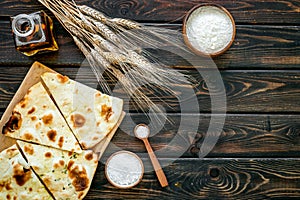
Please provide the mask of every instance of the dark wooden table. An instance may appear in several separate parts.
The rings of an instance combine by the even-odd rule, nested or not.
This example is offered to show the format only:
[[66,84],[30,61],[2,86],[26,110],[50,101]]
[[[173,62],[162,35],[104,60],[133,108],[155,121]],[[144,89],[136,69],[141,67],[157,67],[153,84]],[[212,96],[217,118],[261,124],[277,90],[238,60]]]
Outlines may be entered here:
[[[77,0],[77,4],[86,4],[102,11],[110,16],[129,18],[147,24],[164,24],[180,31],[183,17],[188,10],[199,3],[212,2],[222,5],[232,13],[237,25],[237,33],[233,46],[224,54],[214,59],[222,77],[227,94],[227,113],[224,127],[216,145],[205,158],[199,158],[199,150],[207,133],[209,122],[212,116],[209,93],[202,78],[195,69],[176,57],[161,55],[165,59],[170,60],[175,68],[187,70],[198,79],[197,97],[201,113],[193,112],[192,104],[188,113],[181,113],[178,101],[170,96],[165,98],[172,103],[173,110],[168,113],[174,124],[168,124],[157,134],[149,139],[155,150],[159,150],[169,145],[175,135],[179,134],[191,144],[180,157],[175,153],[183,151],[180,145],[172,146],[173,155],[159,155],[160,163],[169,163],[164,169],[170,185],[165,188],[161,188],[154,173],[150,170],[146,172],[141,183],[132,189],[120,190],[109,184],[104,175],[104,164],[100,162],[94,181],[86,199],[219,199],[265,199],[300,198],[300,70],[300,0],[285,1],[267,0],[212,1],[164,0],[97,0],[93,1]],[[74,78],[78,75],[78,71],[84,58],[68,34],[55,19],[55,34],[60,48],[58,52],[30,57],[24,56],[15,50],[10,27],[10,16],[46,9],[35,0],[0,0],[0,116],[2,114],[18,88],[26,73],[34,61],[39,61],[59,72]],[[136,122],[148,121],[144,116],[131,110],[127,115],[112,141],[114,146],[140,154],[146,151],[142,143],[128,134],[132,130],[128,122],[132,119]],[[192,126],[196,117],[201,117],[197,131],[182,130],[178,133],[178,124],[183,117]],[[88,84],[94,84],[95,80],[90,72],[80,72],[81,80]],[[109,147],[105,156],[109,156],[115,148]],[[144,155],[145,164],[149,167],[148,158]]]

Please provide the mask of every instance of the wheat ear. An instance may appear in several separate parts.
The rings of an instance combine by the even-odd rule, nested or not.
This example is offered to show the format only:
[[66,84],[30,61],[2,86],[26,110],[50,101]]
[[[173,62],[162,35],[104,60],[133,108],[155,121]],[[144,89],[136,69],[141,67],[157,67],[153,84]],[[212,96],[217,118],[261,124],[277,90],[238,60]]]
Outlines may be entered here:
[[[131,95],[136,104],[137,108],[146,113],[147,109],[151,108],[158,113],[163,112],[148,96],[143,93],[140,86],[147,84],[155,84],[172,92],[172,85],[184,82],[186,82],[186,77],[177,71],[171,69],[162,62],[158,60],[149,52],[143,47],[158,49],[162,48],[166,44],[172,45],[176,48],[182,48],[182,43],[178,42],[177,36],[174,31],[170,30],[144,26],[134,21],[118,18],[112,18],[97,10],[85,5],[76,5],[74,0],[37,0],[50,10],[73,37],[75,43],[85,56],[91,67],[103,91],[110,94],[110,89],[102,74],[106,72],[111,80],[117,79],[125,92]],[[156,90],[157,86],[149,86],[154,94]],[[160,97],[156,97],[160,100]]]

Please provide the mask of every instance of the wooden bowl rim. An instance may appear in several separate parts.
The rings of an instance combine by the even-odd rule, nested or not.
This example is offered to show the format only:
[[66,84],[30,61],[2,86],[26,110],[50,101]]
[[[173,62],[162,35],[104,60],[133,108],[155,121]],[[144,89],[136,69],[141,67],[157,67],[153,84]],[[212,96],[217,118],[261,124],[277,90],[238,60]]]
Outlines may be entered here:
[[[185,43],[188,47],[191,50],[198,55],[203,56],[208,56],[215,57],[220,55],[227,51],[231,46],[232,45],[236,35],[236,27],[234,19],[229,11],[224,7],[218,4],[212,3],[202,3],[204,4],[199,4],[190,9],[185,16],[183,22],[183,31],[182,29],[183,34],[183,38]],[[221,50],[217,52],[211,53],[206,53],[199,50],[194,47],[193,46],[190,42],[187,36],[186,31],[186,24],[191,14],[199,8],[205,6],[211,6],[216,7],[222,10],[230,19],[233,27],[233,31],[231,39],[227,46]]]
[[[135,186],[140,183],[143,177],[144,171],[144,166],[142,161],[140,157],[136,154],[132,152],[124,150],[122,150],[114,153],[108,158],[105,164],[105,175],[110,184],[111,184],[116,187],[122,189],[126,189],[131,188]],[[109,161],[115,156],[122,153],[126,153],[131,155],[135,157],[139,162],[141,164],[141,168],[142,168],[141,174],[138,180],[132,184],[130,185],[119,185],[112,181],[109,177],[107,170]]]

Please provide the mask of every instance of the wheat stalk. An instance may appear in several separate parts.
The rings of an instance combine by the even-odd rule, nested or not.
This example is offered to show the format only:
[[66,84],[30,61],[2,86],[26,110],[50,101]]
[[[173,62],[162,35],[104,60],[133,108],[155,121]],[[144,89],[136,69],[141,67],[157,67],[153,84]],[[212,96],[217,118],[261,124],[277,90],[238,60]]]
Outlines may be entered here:
[[172,84],[182,82],[186,82],[186,77],[177,71],[171,69],[165,65],[151,57],[149,53],[143,49],[143,47],[158,48],[168,43],[180,48],[182,44],[178,39],[176,34],[172,35],[174,32],[168,29],[149,27],[144,26],[134,21],[120,18],[111,18],[99,11],[85,5],[76,5],[74,1],[62,0],[39,0],[39,2],[49,9],[72,36],[76,44],[85,56],[93,71],[103,91],[110,94],[110,89],[103,76],[104,71],[108,72],[109,78],[116,78],[126,93],[130,94],[138,106],[137,108],[147,113],[147,108],[151,108],[156,112],[161,112],[160,108],[146,95],[140,90],[140,85],[151,83],[157,84],[150,88],[155,91],[159,86],[165,90],[172,91]]

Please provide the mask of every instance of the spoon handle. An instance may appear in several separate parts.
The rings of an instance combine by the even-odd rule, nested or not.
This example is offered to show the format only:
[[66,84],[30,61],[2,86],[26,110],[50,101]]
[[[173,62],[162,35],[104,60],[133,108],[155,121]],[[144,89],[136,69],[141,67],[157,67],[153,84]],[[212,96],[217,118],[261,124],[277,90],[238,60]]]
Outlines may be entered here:
[[157,159],[147,138],[143,139],[143,140],[149,155],[151,161],[154,169],[158,178],[159,181],[162,187],[164,187],[168,186],[168,182],[166,177]]

